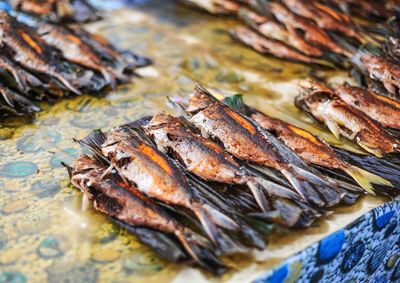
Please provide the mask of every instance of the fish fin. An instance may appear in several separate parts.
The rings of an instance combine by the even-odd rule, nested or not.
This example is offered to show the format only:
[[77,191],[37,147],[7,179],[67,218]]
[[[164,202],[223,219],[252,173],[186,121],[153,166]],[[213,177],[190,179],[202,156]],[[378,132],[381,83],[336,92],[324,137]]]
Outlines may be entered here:
[[219,275],[225,272],[227,268],[217,257],[214,253],[209,250],[205,245],[205,239],[200,236],[201,235],[196,234],[188,229],[185,229],[185,231],[181,233],[176,233],[178,237],[185,249],[191,257],[195,260],[197,264],[217,275]]
[[357,136],[356,140],[358,145],[366,151],[374,155],[375,156],[380,158],[383,157],[382,151],[376,150],[370,147],[366,144],[359,138]]
[[106,164],[110,163],[107,158],[103,155],[101,149],[101,145],[105,142],[107,138],[106,134],[101,131],[100,129],[95,129],[97,130],[94,130],[88,135],[84,138],[80,140],[78,140],[74,139],[74,141],[79,143],[81,146],[86,147],[92,151],[97,159],[98,159]]
[[114,223],[132,233],[138,237],[139,241],[149,246],[158,254],[162,257],[170,261],[177,262],[184,262],[189,260],[189,256],[185,252],[179,242],[174,239],[174,237],[165,233],[146,228],[140,227],[135,227],[115,218],[110,218]]
[[311,204],[319,207],[332,206],[340,202],[341,196],[336,189],[332,183],[304,170],[304,169],[293,165],[289,165],[289,167],[281,171],[289,181],[302,198]]
[[259,207],[264,211],[268,211],[270,210],[270,206],[264,192],[262,187],[260,188],[257,183],[249,181],[247,184],[255,199]]
[[327,121],[326,119],[326,125],[331,132],[335,137],[338,140],[340,140],[340,129],[337,123],[334,121],[328,119]]
[[82,95],[82,92],[75,87],[66,79],[60,74],[58,73],[53,73],[52,75],[57,79],[67,88],[72,92],[78,95]]
[[367,192],[371,194],[375,195],[374,188],[373,184],[377,184],[385,186],[393,186],[391,182],[375,174],[369,172],[358,167],[354,166],[350,166],[344,169],[344,171],[349,175]]
[[61,165],[65,167],[67,170],[69,177],[70,178],[72,178],[73,172],[73,168],[67,164],[63,162],[61,162]]

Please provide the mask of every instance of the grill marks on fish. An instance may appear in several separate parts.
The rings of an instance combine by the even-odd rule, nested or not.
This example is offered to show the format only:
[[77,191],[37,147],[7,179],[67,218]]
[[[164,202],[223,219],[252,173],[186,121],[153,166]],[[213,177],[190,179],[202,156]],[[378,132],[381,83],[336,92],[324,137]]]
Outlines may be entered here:
[[359,110],[350,107],[343,101],[328,87],[322,83],[310,81],[302,81],[300,84],[300,94],[296,99],[296,105],[300,108],[310,113],[315,118],[329,128],[329,129],[338,139],[342,136],[356,142],[367,151],[377,156],[382,156],[386,154],[399,151],[399,143],[378,124]]
[[[175,236],[181,244],[181,248],[190,255],[197,264],[217,274],[219,274],[226,269],[222,262],[218,260],[215,254],[211,251],[212,247],[210,243],[203,237],[177,222],[162,209],[151,200],[140,193],[134,185],[127,183],[118,175],[114,173],[108,172],[106,167],[102,163],[84,155],[77,160],[74,167],[69,169],[72,184],[81,190],[85,197],[92,201],[95,208],[109,216],[129,225],[137,227],[144,227],[164,232]],[[162,242],[157,245],[168,245],[168,242],[164,243]],[[175,247],[169,247],[172,254]],[[160,254],[165,257],[168,255]]]

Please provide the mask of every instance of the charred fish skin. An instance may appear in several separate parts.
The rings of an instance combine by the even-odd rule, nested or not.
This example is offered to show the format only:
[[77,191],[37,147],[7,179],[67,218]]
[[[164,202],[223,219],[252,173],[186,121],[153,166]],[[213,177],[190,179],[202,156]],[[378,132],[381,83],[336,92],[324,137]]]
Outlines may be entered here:
[[275,21],[263,16],[258,14],[251,10],[247,8],[242,8],[239,12],[239,17],[252,28],[257,31],[264,36],[276,40],[281,41],[290,46],[300,51],[306,55],[315,57],[319,57],[323,55],[321,50],[316,47],[309,44],[301,38],[298,34],[294,34],[289,32],[282,26]]
[[321,83],[308,80],[299,82],[300,94],[296,98],[295,102],[296,106],[311,114],[316,120],[328,127],[330,131],[334,134],[336,138],[343,136],[352,141],[356,142],[367,151],[379,157],[389,153],[397,152],[399,149],[399,143],[394,139],[378,124],[358,110],[350,107],[345,103],[327,86]]
[[11,54],[13,59],[28,69],[32,70],[52,76],[61,81],[68,89],[77,94],[81,94],[81,92],[76,88],[71,80],[72,75],[71,70],[64,67],[62,69],[58,66],[65,66],[65,64],[61,64],[57,58],[57,52],[44,43],[44,42],[36,32],[30,28],[16,21],[16,19],[12,17],[2,10],[0,13],[0,26],[1,30],[0,35],[0,45],[5,48],[12,50]]
[[95,208],[111,217],[119,220],[128,225],[139,227],[145,227],[174,235],[179,241],[187,253],[200,265],[217,274],[225,271],[225,267],[210,250],[210,244],[204,238],[187,228],[181,225],[171,218],[162,210],[149,199],[137,191],[135,187],[130,184],[123,181],[118,175],[111,173],[107,174],[107,168],[99,162],[87,156],[83,155],[76,162],[74,167],[69,169],[72,184],[81,190],[85,197],[94,203]]
[[358,109],[385,127],[396,129],[400,129],[400,103],[396,101],[386,97],[379,95],[361,87],[353,86],[346,83],[341,85],[334,85],[335,92],[344,102],[353,107]]
[[186,113],[191,116],[190,120],[194,125],[200,129],[203,136],[212,138],[222,143],[226,151],[238,159],[258,165],[276,169],[288,180],[291,185],[304,200],[315,205],[320,207],[331,206],[340,202],[340,194],[336,190],[336,185],[316,174],[300,157],[270,134],[260,129],[255,123],[234,110],[218,101],[202,86],[197,86],[189,98],[189,104],[186,108]]
[[216,209],[198,194],[189,184],[185,177],[171,160],[161,152],[147,143],[139,136],[137,132],[128,125],[113,128],[105,134],[100,131],[94,132],[83,140],[79,141],[82,145],[87,146],[95,153],[105,159],[116,169],[121,176],[131,182],[136,184],[138,190],[149,197],[156,199],[170,205],[184,207],[193,212],[199,220],[209,237],[216,243],[223,253],[228,253],[243,252],[243,247],[225,236],[220,229],[223,228],[229,230],[238,230],[239,226],[233,219]]
[[[281,216],[279,223],[285,226],[291,227],[298,224],[304,213],[309,210],[304,203],[301,207],[295,203],[300,201],[299,197],[287,188],[278,185],[250,174],[245,168],[239,166],[224,150],[220,145],[193,132],[182,119],[168,115],[164,113],[160,113],[155,115],[146,126],[146,130],[153,139],[159,148],[165,152],[171,152],[179,160],[183,163],[187,170],[207,181],[217,182],[234,185],[246,185],[252,192],[257,203],[264,211],[268,211],[270,206],[278,210]],[[265,192],[269,196],[269,200],[265,199]],[[289,199],[284,201],[280,198]]]

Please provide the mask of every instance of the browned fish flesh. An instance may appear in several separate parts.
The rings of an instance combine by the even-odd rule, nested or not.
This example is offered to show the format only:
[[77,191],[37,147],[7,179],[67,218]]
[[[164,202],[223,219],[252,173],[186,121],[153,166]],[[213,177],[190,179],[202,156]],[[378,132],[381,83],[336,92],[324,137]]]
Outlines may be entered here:
[[363,73],[371,79],[375,80],[383,84],[385,88],[391,95],[395,96],[398,94],[400,86],[400,67],[398,63],[388,58],[370,53],[359,51],[351,60]]
[[4,50],[5,49],[10,50],[9,54],[13,60],[17,62],[29,70],[49,75],[55,77],[74,93],[80,94],[81,92],[74,85],[72,72],[56,57],[57,52],[46,44],[36,32],[31,28],[21,23],[17,22],[15,18],[12,17],[5,12],[0,12],[0,44]]
[[361,111],[368,116],[378,122],[385,127],[396,129],[400,129],[400,103],[392,99],[385,97],[363,88],[362,87],[352,86],[346,83],[341,85],[335,85],[334,88],[335,92],[344,102]]
[[15,9],[26,13],[36,15],[44,18],[53,22],[86,22],[93,21],[99,19],[96,9],[86,0],[11,0],[10,3]]
[[239,17],[243,20],[251,27],[257,31],[262,35],[268,38],[274,39],[283,42],[288,45],[296,49],[309,56],[318,57],[322,55],[322,51],[316,47],[309,44],[299,35],[296,33],[291,33],[286,30],[285,27],[273,20],[263,16],[247,8],[242,8],[239,12]]
[[84,42],[67,27],[53,24],[41,23],[37,28],[37,32],[40,34],[42,39],[49,45],[54,47],[61,51],[64,58],[72,62],[101,73],[105,79],[107,83],[115,84],[114,80],[116,75],[113,70],[104,64],[101,59],[91,47]]
[[194,259],[196,263],[218,274],[225,271],[225,267],[210,250],[211,246],[206,239],[189,229],[183,226],[177,222],[151,200],[140,193],[134,185],[125,182],[121,177],[114,173],[108,172],[106,167],[98,161],[85,155],[78,159],[73,168],[69,167],[69,173],[71,178],[71,182],[75,187],[79,188],[87,199],[93,203],[95,209],[113,218],[135,227],[145,227],[173,235],[177,238],[187,253]]
[[[164,113],[159,113],[154,116],[145,127],[146,131],[152,138],[157,145],[159,149],[166,153],[169,153],[182,163],[187,170],[204,180],[235,185],[235,184],[246,185],[252,192],[259,206],[265,211],[271,210],[271,206],[279,211],[281,218],[279,222],[286,226],[292,227],[298,223],[304,208],[298,208],[293,202],[290,209],[283,205],[285,202],[275,201],[276,198],[284,198],[296,201],[300,201],[298,195],[286,188],[250,173],[246,169],[242,167],[229,155],[224,151],[223,147],[211,140],[207,139],[190,129],[187,121]],[[267,201],[266,195],[269,196]]]
[[349,17],[331,9],[330,8],[315,1],[303,0],[283,0],[282,2],[293,12],[316,23],[319,27],[326,30],[338,32],[348,37],[355,39],[361,43],[364,39],[360,36],[360,32],[357,28],[353,21]]
[[281,173],[285,178],[303,199],[314,205],[321,206],[330,206],[338,203],[341,198],[341,194],[336,191],[337,185],[330,180],[326,179],[317,173],[311,168],[297,155],[291,150],[266,131],[262,131],[260,127],[244,116],[218,101],[204,88],[197,85],[194,91],[189,98],[189,105],[185,108],[185,112],[191,117],[190,122],[200,129],[203,136],[210,137],[222,143],[226,151],[238,159],[262,166],[273,168]]
[[235,249],[242,251],[242,248],[235,246],[223,247],[226,242],[222,239],[217,227],[221,227],[229,230],[236,230],[240,229],[239,225],[230,217],[227,216],[198,197],[194,190],[190,185],[184,175],[171,160],[161,152],[143,140],[130,125],[116,127],[104,134],[100,131],[96,131],[84,139],[79,142],[82,144],[88,146],[95,152],[108,160],[113,168],[117,170],[121,177],[132,183],[136,184],[139,191],[151,198],[156,199],[170,205],[184,207],[195,214],[212,240],[220,246],[221,250],[225,251]]
[[316,81],[305,80],[299,83],[300,93],[296,100],[296,104],[299,108],[304,110],[311,114],[316,120],[327,126],[338,140],[341,136],[355,142],[367,151],[379,157],[389,153],[398,152],[400,148],[399,142],[397,141],[377,123],[360,111],[348,105],[335,94],[334,91],[324,84]]
[[303,63],[318,63],[317,61],[310,57],[290,47],[284,43],[273,39],[267,38],[245,27],[237,27],[232,30],[232,36],[245,45],[250,46],[258,52],[262,54],[267,54],[275,56],[279,58],[290,60]]
[[347,57],[351,56],[351,53],[335,42],[325,31],[309,20],[292,12],[286,7],[282,4],[277,2],[268,3],[266,8],[273,14],[278,21],[285,25],[288,31],[295,34],[301,34],[306,41],[317,46],[320,46],[334,53],[343,55]]

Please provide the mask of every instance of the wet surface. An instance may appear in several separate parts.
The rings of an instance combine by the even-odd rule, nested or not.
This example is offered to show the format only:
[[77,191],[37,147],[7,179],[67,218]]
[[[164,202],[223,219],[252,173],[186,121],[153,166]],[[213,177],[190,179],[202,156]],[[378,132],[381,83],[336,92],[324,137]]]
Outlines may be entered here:
[[[173,112],[166,102],[166,97],[183,95],[189,92],[198,81],[207,86],[244,94],[245,101],[273,116],[278,117],[319,134],[330,142],[339,144],[330,134],[313,123],[311,119],[297,110],[292,103],[296,92],[295,81],[308,76],[313,69],[309,67],[262,56],[233,42],[226,31],[238,23],[228,18],[219,18],[178,6],[175,2],[159,0],[135,6],[105,13],[102,21],[88,25],[89,29],[105,36],[115,44],[154,59],[156,64],[139,72],[144,77],[121,87],[104,97],[83,96],[61,101],[53,105],[42,104],[44,111],[40,113],[34,123],[22,126],[20,121],[8,121],[0,127],[0,282],[144,282],[179,282],[190,276],[194,281],[217,280],[197,270],[186,268],[165,262],[144,246],[137,242],[135,237],[111,224],[106,217],[90,209],[86,211],[81,211],[81,194],[69,185],[66,171],[59,162],[71,163],[80,153],[80,147],[71,140],[82,137],[95,128],[108,128],[162,110]],[[383,200],[370,197],[351,207],[339,208],[338,214],[316,224],[309,229],[293,232],[281,231],[272,236],[268,251],[227,260],[236,262],[237,268],[222,278],[237,282],[250,279],[294,253],[353,220],[367,210],[380,204]],[[108,8],[110,1],[102,1],[103,6]],[[328,75],[341,75],[332,70]]]

